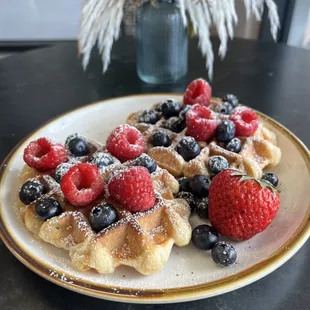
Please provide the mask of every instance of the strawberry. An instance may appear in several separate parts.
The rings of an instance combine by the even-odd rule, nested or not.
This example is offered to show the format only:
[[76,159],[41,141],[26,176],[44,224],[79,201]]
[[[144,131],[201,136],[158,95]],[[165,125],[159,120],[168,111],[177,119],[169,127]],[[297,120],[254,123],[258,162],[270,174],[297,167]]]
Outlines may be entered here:
[[225,170],[213,178],[209,191],[209,217],[212,225],[221,235],[239,240],[246,240],[265,230],[274,218],[279,209],[280,203],[280,199],[279,192],[270,183],[263,180],[257,180],[247,176],[242,176],[242,174],[234,170]]

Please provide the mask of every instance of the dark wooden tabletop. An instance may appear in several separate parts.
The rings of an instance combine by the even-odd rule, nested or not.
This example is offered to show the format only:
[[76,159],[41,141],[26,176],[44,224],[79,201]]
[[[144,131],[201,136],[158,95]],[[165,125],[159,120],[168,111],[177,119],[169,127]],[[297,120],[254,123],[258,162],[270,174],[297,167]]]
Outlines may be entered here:
[[[207,78],[204,61],[196,47],[197,41],[191,41],[189,61],[189,72],[186,79],[175,85],[153,86],[141,82],[136,75],[134,41],[129,38],[122,38],[116,45],[113,52],[111,66],[105,75],[101,75],[101,61],[95,52],[86,73],[82,70],[77,54],[76,43],[60,43],[52,47],[32,51],[10,57],[0,61],[0,159],[4,159],[11,149],[26,135],[48,120],[62,113],[98,100],[131,94],[161,92],[183,92],[188,82],[197,77]],[[22,265],[0,242],[0,309],[158,309],[219,309],[223,310],[236,309],[310,309],[310,279],[309,268],[310,246],[309,242],[290,260],[276,271],[255,283],[225,295],[199,301],[181,304],[152,306],[123,304],[99,300],[72,292],[59,287],[41,278]],[[310,111],[310,52],[290,47],[235,39],[229,46],[227,58],[223,61],[215,60],[215,75],[212,85],[214,95],[222,95],[229,92],[235,93],[244,103],[265,113],[279,121],[291,130],[309,147],[310,143],[309,127]]]

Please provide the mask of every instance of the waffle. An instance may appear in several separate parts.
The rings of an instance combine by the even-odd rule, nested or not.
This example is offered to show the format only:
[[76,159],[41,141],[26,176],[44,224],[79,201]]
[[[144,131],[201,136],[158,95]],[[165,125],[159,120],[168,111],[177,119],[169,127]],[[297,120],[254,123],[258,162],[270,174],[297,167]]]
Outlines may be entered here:
[[[93,269],[100,273],[113,273],[116,268],[121,265],[131,266],[142,274],[147,275],[155,273],[163,267],[168,259],[173,245],[184,246],[190,242],[191,234],[191,227],[188,221],[190,214],[189,205],[182,199],[174,199],[173,195],[179,191],[179,184],[171,174],[159,167],[151,175],[157,201],[156,205],[152,209],[145,212],[131,213],[122,209],[120,205],[111,200],[105,200],[103,196],[85,207],[74,207],[65,198],[58,184],[51,175],[42,175],[32,168],[25,166],[20,177],[22,183],[31,178],[35,178],[45,186],[46,193],[42,198],[53,197],[59,202],[63,210],[62,214],[45,221],[41,220],[35,213],[35,201],[28,205],[24,205],[20,202],[20,213],[27,229],[40,239],[57,247],[68,250],[73,266],[82,271]],[[105,201],[113,205],[117,211],[118,221],[100,232],[95,234],[87,219],[92,207]],[[106,182],[111,175],[131,165],[130,161],[120,164],[115,158],[115,163],[101,170],[101,173]],[[106,152],[102,145],[90,142],[98,147],[92,149],[91,153],[102,151]],[[90,159],[92,154],[80,159],[84,162]],[[69,163],[77,163],[76,159],[69,158]]]
[[[249,137],[241,137],[242,147],[240,152],[236,153],[226,150],[221,143],[215,140],[215,139],[208,144],[204,142],[199,142],[201,147],[201,151],[199,155],[190,161],[185,161],[182,156],[178,154],[175,148],[181,139],[186,136],[186,128],[179,133],[172,132],[171,130],[164,128],[166,120],[162,117],[154,125],[139,122],[139,118],[142,112],[141,110],[130,115],[127,119],[127,123],[134,126],[143,134],[146,144],[146,153],[155,160],[159,166],[167,170],[177,178],[183,176],[190,178],[197,174],[209,176],[209,173],[206,164],[210,156],[220,155],[226,158],[229,164],[229,168],[237,169],[244,173],[256,178],[261,178],[263,173],[263,168],[276,166],[280,162],[281,156],[281,150],[277,146],[276,135],[261,123],[255,133]],[[151,143],[151,138],[154,133],[159,130],[164,131],[168,134],[172,142],[169,147],[153,147]],[[213,110],[219,120],[226,120],[228,116],[216,112],[216,107],[221,103],[221,99],[216,98],[212,98],[209,108]],[[158,104],[151,107],[154,111]]]

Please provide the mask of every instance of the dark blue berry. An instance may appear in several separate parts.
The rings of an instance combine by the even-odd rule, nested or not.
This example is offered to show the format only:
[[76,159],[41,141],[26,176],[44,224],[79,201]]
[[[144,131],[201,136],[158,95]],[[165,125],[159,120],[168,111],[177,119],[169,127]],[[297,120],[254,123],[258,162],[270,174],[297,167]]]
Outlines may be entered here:
[[150,173],[154,172],[157,168],[157,164],[156,163],[151,157],[146,154],[143,154],[141,155],[133,161],[133,165],[136,166],[141,166],[147,168]]
[[195,210],[196,206],[196,202],[195,198],[193,194],[189,192],[184,192],[182,191],[175,195],[177,196],[174,197],[179,198],[181,198],[185,200],[189,205],[191,209],[191,213],[192,212]]
[[181,110],[181,105],[177,100],[173,99],[169,99],[164,102],[163,102],[161,107],[162,111],[162,114],[167,118],[169,118],[173,116],[177,116]]
[[68,163],[63,163],[59,165],[58,165],[56,169],[54,174],[54,178],[56,181],[56,182],[60,183],[62,178],[69,170],[73,165]]
[[142,112],[139,118],[139,122],[144,123],[151,124],[155,124],[159,119],[158,115],[154,110],[148,109]]
[[227,102],[231,104],[234,109],[238,104],[239,102],[239,100],[235,95],[231,94],[228,94],[226,95],[221,99],[225,102]]
[[232,152],[237,153],[239,153],[241,149],[242,144],[241,143],[240,139],[236,138],[233,138],[232,140],[225,145],[225,149]]
[[224,120],[217,126],[216,131],[216,139],[219,141],[224,142],[228,142],[234,138],[235,134],[235,126],[233,122],[229,120]]
[[203,198],[197,203],[196,212],[199,217],[205,219],[209,217],[208,212],[209,200],[206,196],[205,198]]
[[233,106],[228,102],[223,102],[221,103],[217,105],[216,104],[215,111],[217,112],[225,115],[229,115],[233,109]]
[[107,203],[103,203],[94,207],[91,211],[89,216],[89,220],[92,228],[95,232],[99,232],[105,228],[106,228],[117,221],[117,217],[118,218],[116,209],[111,205]]
[[184,130],[186,126],[185,119],[183,119],[179,117],[172,117],[168,119],[166,125],[165,129],[166,128],[176,133],[179,133]]
[[207,176],[201,175],[196,175],[191,179],[190,184],[191,190],[194,195],[201,198],[206,197],[208,197],[210,185],[211,185],[211,181]]
[[102,152],[97,152],[91,157],[90,162],[91,164],[96,165],[99,169],[110,166],[110,165],[114,164],[114,160],[112,156],[109,154]]
[[219,173],[224,170],[228,169],[229,165],[227,159],[222,156],[211,156],[208,161],[208,169],[211,174],[215,175]]
[[192,235],[192,241],[195,246],[199,249],[206,250],[211,250],[216,244],[219,240],[218,234],[215,229],[208,225],[199,225],[193,230]]
[[186,113],[191,109],[191,106],[189,105],[184,105],[182,108],[182,109],[179,114],[179,117],[185,120],[186,117]]
[[21,201],[22,202],[27,205],[31,203],[41,197],[45,192],[45,188],[43,184],[42,184],[37,180],[27,180],[22,186],[19,193],[19,198]]
[[176,148],[177,152],[183,157],[185,161],[189,161],[194,158],[200,154],[200,146],[198,142],[192,137],[184,137],[179,143]]
[[279,186],[278,185],[278,181],[279,182],[278,178],[275,174],[271,173],[265,173],[262,178],[264,180],[269,182],[275,187]]
[[52,218],[61,214],[62,210],[62,208],[60,204],[56,199],[52,198],[46,198],[38,200],[35,206],[35,212],[42,220],[46,220]]
[[151,142],[154,147],[159,146],[167,147],[170,146],[171,142],[171,139],[170,139],[168,134],[164,131],[157,131],[152,135],[151,140]]
[[162,103],[158,103],[157,105],[156,103],[155,110],[158,112],[162,112]]
[[228,266],[236,262],[237,257],[237,253],[235,249],[231,243],[225,242],[221,241],[223,242],[219,242],[213,246],[211,254],[213,259],[216,264],[219,264],[224,266]]
[[179,191],[182,192],[182,191],[186,192],[190,192],[191,191],[190,186],[190,179],[186,178],[187,177],[183,177],[179,179],[178,178],[179,186]]
[[85,138],[76,134],[75,137],[70,136],[70,137],[67,138],[66,145],[71,153],[75,156],[79,157],[82,156],[86,155],[88,152],[88,144]]

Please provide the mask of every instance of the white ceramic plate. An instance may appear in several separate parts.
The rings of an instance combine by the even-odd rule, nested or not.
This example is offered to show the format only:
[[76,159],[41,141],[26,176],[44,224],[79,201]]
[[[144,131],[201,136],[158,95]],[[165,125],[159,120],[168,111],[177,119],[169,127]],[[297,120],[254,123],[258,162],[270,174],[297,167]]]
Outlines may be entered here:
[[[291,133],[278,123],[263,115],[261,119],[266,125],[277,133],[279,145],[283,154],[282,163],[273,171],[280,177],[281,201],[281,208],[275,219],[267,230],[246,242],[234,243],[238,254],[238,263],[230,267],[219,267],[214,264],[209,253],[198,250],[191,245],[181,248],[174,247],[168,262],[163,270],[152,276],[142,276],[132,269],[121,267],[112,275],[100,275],[94,272],[81,273],[72,268],[66,251],[58,249],[35,238],[24,226],[15,203],[19,186],[18,175],[23,165],[22,154],[25,147],[30,141],[41,136],[48,136],[63,141],[71,133],[79,132],[91,138],[104,142],[111,131],[118,125],[125,122],[127,117],[131,112],[150,107],[155,103],[170,97],[181,99],[180,95],[164,94],[133,96],[104,101],[74,111],[57,118],[39,129],[16,147],[6,160],[1,169],[2,175],[0,187],[1,214],[0,225],[3,241],[17,258],[36,273],[53,282],[66,288],[89,295],[112,300],[141,303],[164,303],[186,301],[209,297],[227,292],[239,288],[257,280],[271,272],[292,257],[308,238],[310,233],[309,221],[310,191],[310,155],[305,146]],[[192,220],[193,226],[201,222],[195,216]]]

